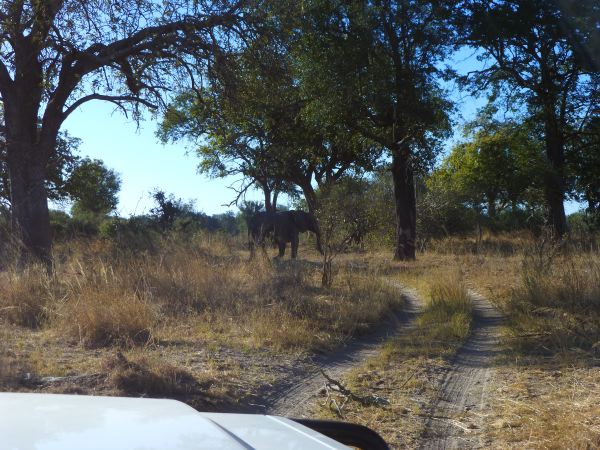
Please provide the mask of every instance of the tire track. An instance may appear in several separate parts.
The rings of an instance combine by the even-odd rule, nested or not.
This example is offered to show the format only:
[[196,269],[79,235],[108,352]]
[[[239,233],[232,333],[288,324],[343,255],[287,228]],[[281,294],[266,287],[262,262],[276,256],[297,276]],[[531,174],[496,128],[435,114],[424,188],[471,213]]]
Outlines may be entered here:
[[376,332],[363,339],[359,339],[351,342],[341,350],[333,354],[318,356],[313,359],[308,369],[302,371],[290,379],[286,380],[286,384],[273,392],[265,399],[267,404],[266,413],[288,417],[304,418],[309,411],[313,401],[317,396],[320,389],[325,384],[321,371],[322,370],[335,379],[340,379],[349,371],[362,365],[368,359],[378,355],[382,344],[390,338],[404,332],[412,327],[414,323],[414,319],[421,309],[421,304],[414,291],[399,286],[400,294],[404,299],[404,305],[403,310],[397,313]]
[[490,302],[478,294],[471,292],[473,307],[473,327],[470,336],[460,348],[454,358],[451,369],[445,377],[442,383],[440,395],[431,407],[422,437],[421,449],[435,449],[484,448],[481,430],[486,419],[487,399],[489,392],[489,383],[493,376],[493,362],[499,351],[500,327],[503,316],[494,308]]

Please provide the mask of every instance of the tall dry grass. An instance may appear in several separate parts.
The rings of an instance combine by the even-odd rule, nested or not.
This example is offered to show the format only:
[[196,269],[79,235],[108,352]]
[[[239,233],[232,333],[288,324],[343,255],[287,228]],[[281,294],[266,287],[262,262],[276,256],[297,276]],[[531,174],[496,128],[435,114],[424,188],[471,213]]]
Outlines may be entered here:
[[448,346],[457,346],[469,335],[472,318],[472,303],[467,287],[461,274],[457,271],[444,274],[429,281],[429,299],[418,321],[419,327],[425,329],[428,340],[434,343],[443,343]]
[[516,233],[498,233],[494,234],[487,232],[483,235],[481,241],[475,236],[471,237],[461,236],[450,236],[429,241],[425,247],[426,252],[441,255],[466,255],[475,254],[493,256],[501,256],[505,257],[523,253],[531,244],[532,236],[530,232],[523,231]]
[[286,260],[276,263],[260,258],[249,261],[236,242],[222,236],[199,235],[191,240],[170,236],[155,243],[153,252],[122,252],[100,241],[75,243],[61,249],[54,278],[38,270],[14,271],[3,274],[8,281],[0,285],[0,318],[21,326],[40,327],[54,331],[88,347],[147,345],[166,340],[201,340],[235,346],[310,349],[331,347],[376,325],[401,303],[401,297],[397,291],[371,277],[342,270],[335,285],[328,289],[320,287],[319,268],[314,262]]
[[535,248],[523,259],[521,281],[515,289],[507,307],[510,319],[513,342],[519,350],[547,353],[567,353],[575,349],[600,353],[600,256],[592,253],[584,254],[559,252],[551,248],[546,250]]
[[49,306],[52,302],[52,280],[47,274],[44,268],[34,265],[21,272],[17,272],[13,270],[8,270],[0,273],[0,315],[6,318],[11,322],[21,326],[37,329],[47,320],[49,313]]
[[103,360],[103,372],[107,374],[106,383],[112,388],[125,395],[158,397],[177,397],[189,395],[201,390],[199,382],[190,372],[183,368],[177,367],[154,355],[140,353],[126,356],[119,351]]

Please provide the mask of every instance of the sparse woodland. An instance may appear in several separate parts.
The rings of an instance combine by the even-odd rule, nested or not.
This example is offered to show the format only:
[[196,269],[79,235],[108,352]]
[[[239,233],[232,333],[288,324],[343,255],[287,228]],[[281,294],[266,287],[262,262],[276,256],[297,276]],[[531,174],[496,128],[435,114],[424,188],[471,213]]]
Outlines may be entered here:
[[[419,310],[377,349],[377,356],[357,364],[339,379],[323,378],[324,387],[311,399],[310,415],[360,422],[375,429],[395,448],[419,448],[435,420],[450,421],[459,434],[476,437],[481,448],[600,448],[600,7],[593,1],[504,0],[500,1],[270,1],[9,1],[0,4],[0,99],[0,390],[180,398],[200,410],[268,412],[274,398],[295,375],[315,369],[311,364],[390,326],[401,316],[409,293]],[[155,206],[146,214],[120,218],[115,212],[122,183],[117,170],[80,154],[76,129],[62,130],[62,122],[83,103],[109,101],[121,112],[140,121],[150,109],[162,142],[185,142],[196,156],[200,175],[241,179],[231,199],[238,211],[212,215],[160,185],[150,194]],[[486,401],[474,423],[468,413],[431,418],[457,357],[482,325],[474,298],[484,298],[503,317],[486,366]],[[274,213],[288,208],[306,210],[318,221],[323,254],[316,252],[314,234],[301,234],[298,259],[278,258],[267,234],[264,252],[248,257],[248,220],[259,212]],[[459,113],[465,100],[475,95],[487,103],[466,121]],[[244,201],[249,190],[259,190],[263,202]],[[578,202],[579,211],[567,214],[564,207]],[[49,200],[71,208],[50,209]],[[479,64],[459,63],[468,54]]]

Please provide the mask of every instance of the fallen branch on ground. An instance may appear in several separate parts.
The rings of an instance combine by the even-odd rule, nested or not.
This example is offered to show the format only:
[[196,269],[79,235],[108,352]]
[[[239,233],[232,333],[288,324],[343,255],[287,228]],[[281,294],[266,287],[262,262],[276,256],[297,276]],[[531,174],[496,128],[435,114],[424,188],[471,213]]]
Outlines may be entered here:
[[[332,391],[336,392],[345,397],[345,401],[342,405],[342,408],[348,399],[358,402],[364,406],[386,406],[391,403],[385,398],[375,395],[367,395],[363,396],[356,394],[343,385],[343,384],[327,375],[324,370],[320,371],[327,381],[326,386],[328,393]],[[336,412],[342,417],[341,407],[338,407],[336,402]]]

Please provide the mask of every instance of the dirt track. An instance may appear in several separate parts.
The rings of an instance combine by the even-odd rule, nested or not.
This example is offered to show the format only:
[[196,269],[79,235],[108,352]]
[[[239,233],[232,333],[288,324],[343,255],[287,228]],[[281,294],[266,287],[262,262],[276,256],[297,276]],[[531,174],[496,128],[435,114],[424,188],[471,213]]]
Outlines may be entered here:
[[[499,351],[500,328],[502,316],[486,299],[472,292],[474,314],[472,331],[468,339],[459,349],[452,361],[450,369],[441,382],[439,395],[429,408],[420,444],[421,449],[467,449],[488,447],[483,441],[481,431],[485,423],[490,381],[493,377],[494,360]],[[394,320],[387,323],[374,335],[351,343],[335,354],[315,357],[308,366],[297,368],[294,375],[286,380],[285,384],[279,386],[263,399],[267,405],[266,413],[298,418],[306,417],[314,400],[325,383],[321,369],[334,379],[342,379],[347,372],[363,364],[368,359],[377,355],[383,342],[393,336],[411,329],[421,308],[421,302],[412,291],[401,289],[405,302],[405,308]]]
[[489,443],[483,442],[481,430],[485,424],[489,384],[493,376],[493,364],[499,350],[500,327],[502,316],[488,301],[479,295],[472,293],[474,312],[474,321],[471,335],[458,351],[452,363],[451,369],[444,379],[439,397],[428,412],[429,418],[426,424],[421,446],[422,449],[454,449],[461,448],[470,449],[487,447]]
[[334,354],[315,357],[307,369],[298,373],[286,381],[285,385],[279,387],[266,398],[268,406],[266,412],[270,414],[299,418],[304,418],[311,404],[311,400],[315,398],[325,381],[320,371],[323,370],[334,379],[340,379],[350,370],[361,365],[368,359],[377,355],[384,341],[410,327],[420,308],[420,304],[414,293],[408,290],[398,288],[404,298],[404,307],[402,311],[396,314],[394,318],[383,325],[378,332],[363,339],[352,342]]

